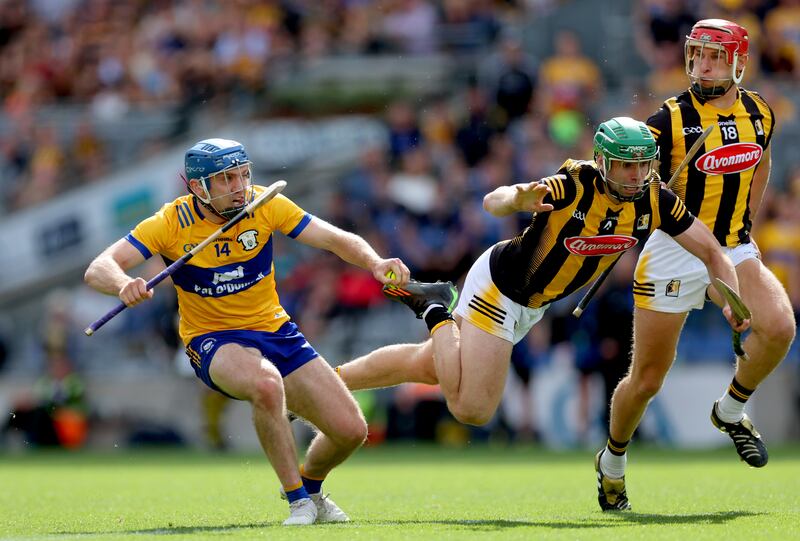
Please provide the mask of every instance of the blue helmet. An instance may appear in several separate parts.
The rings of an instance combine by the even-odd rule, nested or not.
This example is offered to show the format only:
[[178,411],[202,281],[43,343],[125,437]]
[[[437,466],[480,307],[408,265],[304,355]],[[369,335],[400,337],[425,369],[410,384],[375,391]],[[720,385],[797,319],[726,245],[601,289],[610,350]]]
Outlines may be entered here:
[[220,199],[228,194],[212,198],[210,193],[211,187],[210,180],[212,176],[243,166],[247,166],[247,190],[250,185],[250,160],[243,145],[236,141],[218,138],[201,140],[185,152],[185,172],[187,183],[192,180],[198,180],[204,193],[200,194],[193,192],[207,208],[216,214],[224,218],[229,219],[245,206],[243,204],[225,208],[218,208],[213,199]]
[[187,180],[195,179],[203,181],[207,185],[208,177],[223,171],[231,167],[244,164],[250,161],[243,145],[236,141],[217,138],[201,140],[185,152],[185,171]]

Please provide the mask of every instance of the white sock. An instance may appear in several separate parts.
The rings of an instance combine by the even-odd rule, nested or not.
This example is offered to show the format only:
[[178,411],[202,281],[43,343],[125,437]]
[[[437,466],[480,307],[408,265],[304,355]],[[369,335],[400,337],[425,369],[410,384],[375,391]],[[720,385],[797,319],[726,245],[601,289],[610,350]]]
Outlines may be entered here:
[[727,423],[735,423],[742,420],[746,403],[741,402],[735,399],[726,391],[717,404],[717,416],[723,421]]
[[627,452],[621,456],[613,454],[606,447],[600,458],[600,467],[602,471],[607,477],[616,479],[621,478],[625,475],[625,471],[627,460]]

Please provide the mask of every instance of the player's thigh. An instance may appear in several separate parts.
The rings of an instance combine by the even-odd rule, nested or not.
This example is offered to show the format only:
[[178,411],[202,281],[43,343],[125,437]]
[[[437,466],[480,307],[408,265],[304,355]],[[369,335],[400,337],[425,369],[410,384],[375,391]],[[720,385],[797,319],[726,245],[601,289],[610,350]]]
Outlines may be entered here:
[[318,356],[286,376],[284,382],[286,393],[287,408],[310,422],[325,434],[335,434],[345,432],[358,431],[364,423],[362,414],[355,400],[342,381],[324,359]]
[[748,259],[739,264],[736,268],[741,295],[752,314],[752,329],[771,333],[785,328],[794,326],[794,316],[790,301],[784,287],[769,269],[756,259]]
[[676,313],[658,312],[646,309],[635,307],[634,312],[634,331],[632,363],[630,369],[630,374],[633,379],[645,379],[653,383],[660,382],[669,370],[674,360],[678,342],[688,313]]
[[481,406],[481,409],[490,408],[494,410],[499,403],[503,393],[510,362],[510,358],[513,344],[507,340],[494,336],[474,325],[464,318],[460,323],[461,348],[461,381],[459,393],[460,401],[468,403],[474,406]]
[[256,396],[259,383],[265,378],[275,381],[281,381],[280,373],[274,365],[264,358],[257,349],[234,343],[228,343],[219,347],[215,353],[209,367],[209,374],[213,382],[226,393],[236,398],[251,401]]

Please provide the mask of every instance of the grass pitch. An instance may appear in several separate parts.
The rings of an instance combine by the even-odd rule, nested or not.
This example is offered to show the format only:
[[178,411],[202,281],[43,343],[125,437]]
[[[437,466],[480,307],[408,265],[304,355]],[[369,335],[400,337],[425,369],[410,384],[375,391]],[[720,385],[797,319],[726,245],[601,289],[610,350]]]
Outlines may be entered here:
[[280,523],[287,515],[287,505],[278,499],[276,478],[264,459],[256,455],[212,455],[187,452],[126,452],[111,454],[77,453],[0,455],[0,540],[141,539],[297,539],[312,536],[327,540],[380,539],[674,539],[711,540],[800,539],[800,447],[772,448],[769,466],[758,471],[741,464],[732,447],[709,452],[632,449],[628,469],[628,492],[635,511],[608,515],[598,510],[592,451],[557,453],[535,448],[492,449],[483,447],[454,450],[410,446],[363,449],[325,482],[325,488],[354,521],[348,524],[315,526],[303,530],[283,528]]

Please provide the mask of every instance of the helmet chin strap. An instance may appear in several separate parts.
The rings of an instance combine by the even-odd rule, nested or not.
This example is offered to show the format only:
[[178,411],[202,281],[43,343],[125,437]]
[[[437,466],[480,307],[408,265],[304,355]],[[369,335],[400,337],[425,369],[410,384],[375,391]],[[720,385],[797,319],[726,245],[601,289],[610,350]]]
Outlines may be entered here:
[[216,216],[227,221],[233,216],[226,216],[222,213],[217,210],[212,204],[204,201],[199,197],[195,193],[195,196],[202,206],[211,213]]
[[691,87],[692,92],[697,96],[704,99],[720,97],[726,94],[734,84],[734,81],[729,79],[727,85],[723,86],[714,85],[710,89],[706,89],[697,81],[692,82]]
[[632,202],[637,200],[644,196],[646,192],[646,187],[631,196],[624,196],[611,186],[615,184],[619,185],[619,183],[605,179],[605,184],[608,194],[612,197],[619,202]]
[[243,206],[230,208],[217,212],[217,214],[226,220],[229,220],[238,214],[246,205],[246,204],[241,205]]
[[[240,211],[245,206],[237,207],[220,211],[215,207],[211,201],[210,196],[206,196],[207,201],[192,190],[191,191],[192,194],[201,205],[212,214],[224,220],[228,221]],[[206,192],[208,194],[207,189]]]

